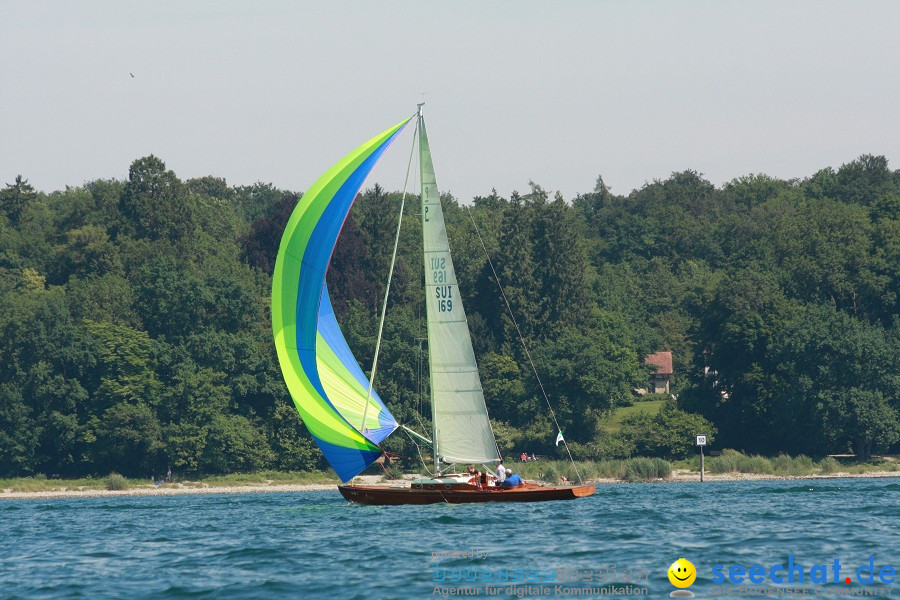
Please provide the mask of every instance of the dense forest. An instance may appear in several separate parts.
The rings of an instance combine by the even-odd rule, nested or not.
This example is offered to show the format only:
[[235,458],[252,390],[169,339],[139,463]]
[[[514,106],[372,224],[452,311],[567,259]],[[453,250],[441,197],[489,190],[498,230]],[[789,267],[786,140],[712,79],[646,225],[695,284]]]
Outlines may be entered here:
[[[763,453],[859,453],[895,451],[900,441],[900,171],[890,171],[885,157],[865,155],[837,169],[825,168],[803,180],[782,180],[762,175],[742,176],[718,188],[694,171],[679,172],[622,196],[613,193],[599,177],[595,189],[567,201],[534,183],[507,198],[493,193],[470,200],[444,197],[448,231],[486,396],[501,450],[560,455],[548,409],[489,264],[489,255],[573,454],[583,459],[651,455],[679,457],[690,451],[692,433],[709,433],[716,447]],[[281,231],[299,195],[262,184],[235,187],[214,176],[182,181],[154,155],[135,160],[126,181],[100,180],[48,194],[36,192],[21,176],[0,191],[0,475],[148,474],[152,472],[212,473],[261,469],[312,469],[326,466],[288,398],[275,357],[269,312],[271,275]],[[376,186],[361,193],[344,226],[327,278],[332,300],[348,341],[367,373],[371,364],[400,199]],[[407,203],[375,387],[399,421],[427,433],[429,419],[420,225],[416,203]],[[614,410],[638,401],[633,389],[645,386],[650,369],[641,358],[662,349],[674,356],[673,395],[658,414],[637,414],[612,433],[602,425]],[[408,436],[397,433],[384,444],[414,468],[419,456]]]

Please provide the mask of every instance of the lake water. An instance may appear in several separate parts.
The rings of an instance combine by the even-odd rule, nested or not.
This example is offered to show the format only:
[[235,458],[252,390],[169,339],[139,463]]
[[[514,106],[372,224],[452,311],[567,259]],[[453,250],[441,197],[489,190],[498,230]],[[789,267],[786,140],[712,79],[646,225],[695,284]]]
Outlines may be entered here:
[[[789,555],[805,569],[805,584],[782,584],[781,589],[807,587],[809,596],[884,591],[890,586],[859,583],[856,569],[874,557],[876,571],[889,564],[900,569],[898,528],[900,509],[900,479],[837,479],[833,480],[717,483],[630,484],[599,486],[596,496],[575,501],[528,504],[436,505],[421,507],[370,507],[350,505],[336,492],[321,492],[0,501],[0,597],[45,598],[145,597],[236,598],[276,597],[344,599],[431,598],[443,588],[468,588],[482,597],[575,597],[579,587],[666,598],[674,589],[667,577],[668,566],[681,556],[695,564],[698,580],[689,588],[700,599],[739,590],[738,583],[713,583],[713,566],[762,566],[787,565]],[[841,563],[840,583],[823,586],[808,582],[813,564],[825,565],[829,583],[835,558]],[[435,553],[478,551],[484,557],[438,557]],[[767,577],[764,584],[742,583],[759,589],[776,588]],[[502,577],[524,579],[519,585],[502,581]],[[447,582],[468,577],[490,581]]]

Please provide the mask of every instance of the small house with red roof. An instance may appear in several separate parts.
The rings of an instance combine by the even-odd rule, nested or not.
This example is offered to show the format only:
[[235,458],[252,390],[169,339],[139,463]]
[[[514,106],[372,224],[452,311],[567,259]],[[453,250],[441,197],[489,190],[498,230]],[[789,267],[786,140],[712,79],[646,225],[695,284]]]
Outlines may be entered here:
[[662,351],[648,355],[644,360],[644,364],[654,367],[654,371],[649,375],[648,387],[645,393],[649,393],[666,394],[670,393],[670,380],[673,373],[672,353],[669,351]]

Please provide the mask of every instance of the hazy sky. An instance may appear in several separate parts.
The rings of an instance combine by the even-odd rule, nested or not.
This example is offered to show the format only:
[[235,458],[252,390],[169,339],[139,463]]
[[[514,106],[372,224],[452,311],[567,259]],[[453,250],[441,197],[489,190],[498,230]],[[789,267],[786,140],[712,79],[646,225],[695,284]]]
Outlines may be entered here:
[[[182,179],[215,174],[234,184],[269,182],[286,189],[303,190],[347,151],[411,113],[426,92],[426,114],[439,185],[464,200],[495,188],[502,194],[527,190],[530,179],[567,197],[592,190],[599,173],[617,194],[691,167],[717,184],[756,171],[787,178],[807,176],[826,166],[837,167],[863,153],[884,154],[900,169],[900,2],[748,2],[530,1],[209,2],[0,1],[0,184],[20,173],[45,192],[99,178],[126,178],[131,160],[154,152]],[[370,179],[394,190],[402,187],[411,129]]]

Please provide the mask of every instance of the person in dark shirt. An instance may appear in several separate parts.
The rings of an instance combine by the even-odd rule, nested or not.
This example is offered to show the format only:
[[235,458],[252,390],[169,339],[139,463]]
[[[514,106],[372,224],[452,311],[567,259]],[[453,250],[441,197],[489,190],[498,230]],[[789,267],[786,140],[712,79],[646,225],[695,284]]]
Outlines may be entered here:
[[515,487],[523,484],[524,482],[521,477],[517,474],[512,473],[508,473],[507,477],[501,484],[502,486],[511,487]]

